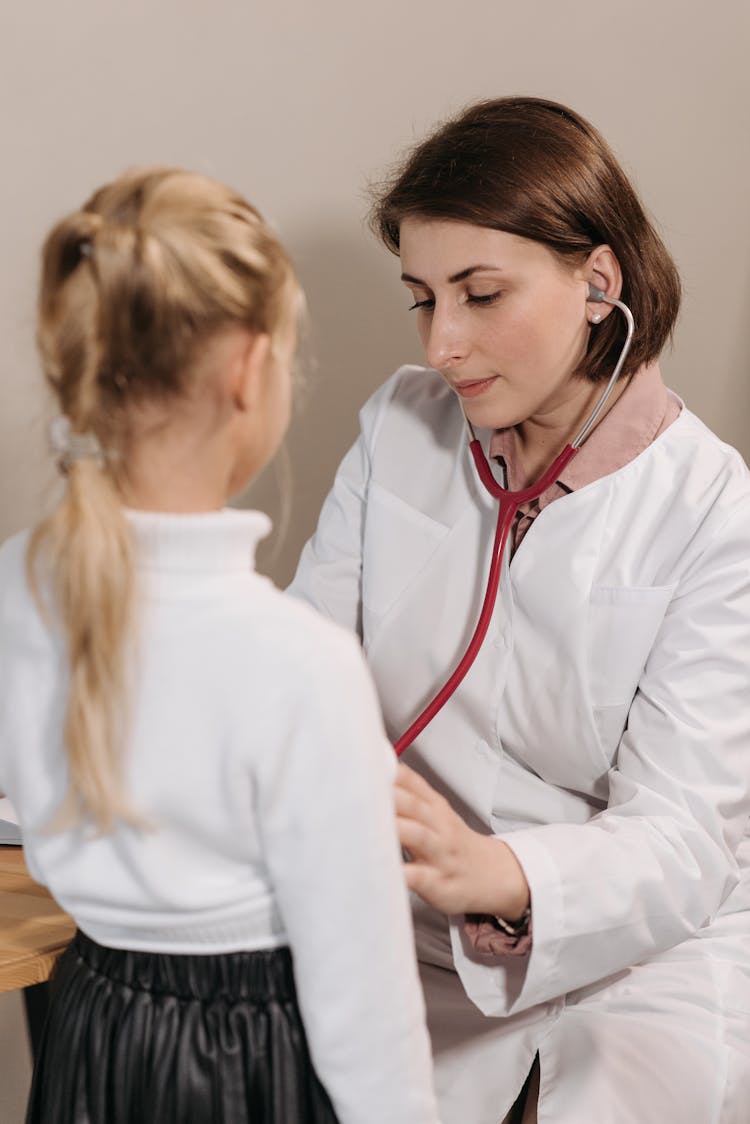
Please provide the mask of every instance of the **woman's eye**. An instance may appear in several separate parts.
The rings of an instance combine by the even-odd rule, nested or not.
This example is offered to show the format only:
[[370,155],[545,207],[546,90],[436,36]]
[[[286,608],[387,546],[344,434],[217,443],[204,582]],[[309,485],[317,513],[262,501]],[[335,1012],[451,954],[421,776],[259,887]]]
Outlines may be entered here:
[[487,305],[493,304],[501,297],[501,291],[488,294],[467,294],[467,302],[472,304]]
[[409,306],[409,311],[420,309],[426,309],[431,310],[434,306],[434,299],[425,299],[423,300],[417,300],[413,305]]

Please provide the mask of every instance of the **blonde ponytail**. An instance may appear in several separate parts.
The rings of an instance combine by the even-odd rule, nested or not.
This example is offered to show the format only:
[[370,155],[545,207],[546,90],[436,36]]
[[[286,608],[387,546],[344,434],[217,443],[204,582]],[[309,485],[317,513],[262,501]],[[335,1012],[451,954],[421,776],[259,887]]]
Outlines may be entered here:
[[255,210],[243,199],[217,182],[174,169],[148,169],[129,173],[98,191],[81,211],[58,223],[45,242],[40,290],[38,340],[45,373],[74,436],[90,438],[102,454],[61,458],[68,485],[57,509],[33,531],[28,552],[29,580],[42,610],[50,596],[52,610],[66,640],[70,667],[70,685],[64,735],[69,768],[69,792],[53,827],[82,816],[108,831],[118,819],[142,823],[124,792],[122,772],[129,717],[128,669],[132,667],[136,594],[134,550],[116,479],[127,433],[129,406],[147,398],[174,399],[185,391],[202,346],[225,325],[235,323],[275,337],[288,328],[302,300],[289,259]]
[[116,818],[133,819],[133,814],[122,796],[121,759],[127,728],[127,656],[134,598],[134,572],[131,541],[126,520],[111,477],[91,459],[80,459],[69,466],[66,493],[56,510],[33,531],[28,556],[32,586],[40,599],[42,589],[48,588],[67,639],[70,667],[70,689],[64,732],[69,764],[69,794],[58,825],[84,814],[108,831]]
[[[116,817],[134,818],[122,795],[122,747],[127,727],[126,663],[134,595],[132,546],[123,509],[108,465],[94,455],[66,461],[64,455],[59,462],[66,475],[66,488],[60,504],[32,533],[28,554],[29,582],[42,606],[44,589],[49,591],[57,617],[66,637],[70,667],[69,697],[64,732],[69,768],[69,793],[54,825],[58,826],[80,816],[90,817],[105,831],[112,827]],[[49,236],[44,250],[38,338],[46,373],[73,434],[95,434],[100,442],[110,439],[113,417],[103,426],[99,377],[104,351],[101,332],[101,303],[95,276],[87,268],[102,221],[100,215],[81,213],[62,223]]]

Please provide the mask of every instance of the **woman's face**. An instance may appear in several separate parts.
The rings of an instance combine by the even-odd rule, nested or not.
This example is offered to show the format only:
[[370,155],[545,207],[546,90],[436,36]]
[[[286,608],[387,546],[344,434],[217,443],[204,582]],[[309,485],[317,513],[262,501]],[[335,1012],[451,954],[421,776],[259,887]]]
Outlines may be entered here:
[[585,353],[589,331],[586,303],[589,291],[581,269],[568,267],[543,244],[500,231],[456,221],[407,218],[400,226],[400,254],[403,280],[412,295],[422,341],[429,364],[440,372],[460,398],[470,422],[480,427],[503,428],[533,419],[543,424],[564,424],[568,414],[576,416],[584,399],[590,398],[593,384],[574,374]]

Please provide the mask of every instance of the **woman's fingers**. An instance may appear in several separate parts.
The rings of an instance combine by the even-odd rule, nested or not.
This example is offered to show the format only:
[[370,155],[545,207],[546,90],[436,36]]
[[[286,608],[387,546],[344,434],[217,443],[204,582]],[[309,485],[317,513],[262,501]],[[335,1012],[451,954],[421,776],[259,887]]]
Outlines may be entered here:
[[438,859],[440,842],[439,838],[431,828],[415,820],[397,817],[398,836],[401,847],[407,850],[413,861],[421,860],[434,862]]
[[400,844],[415,858],[428,859],[432,862],[437,862],[446,843],[446,836],[450,831],[456,816],[445,799],[433,790],[429,784],[406,766],[400,766],[395,785],[395,803]]
[[398,834],[401,845],[408,853],[410,861],[405,866],[406,885],[430,904],[446,912],[451,912],[463,896],[462,868],[464,864],[463,850],[468,830],[448,802],[421,777],[406,766],[400,765],[397,775],[395,789]]
[[406,791],[428,803],[434,800],[442,801],[443,799],[430,785],[425,779],[405,764],[398,763],[395,783],[397,791]]
[[442,830],[455,814],[447,801],[438,793],[420,776],[406,766],[399,765],[395,783],[395,797],[397,814],[437,828]]
[[397,787],[394,793],[396,813],[400,817],[411,819],[423,823],[431,822],[434,816],[433,806],[412,793]]
[[413,860],[419,858],[434,857],[440,842],[439,837],[429,805],[406,791],[397,789],[395,796],[397,826],[399,842],[409,853]]
[[430,901],[431,896],[430,891],[430,882],[434,877],[434,873],[431,867],[418,862],[409,862],[404,865],[404,877],[408,889],[415,893],[426,901]]
[[445,799],[420,776],[406,766],[399,765],[395,785],[396,814],[399,840],[409,857],[404,869],[407,886],[431,905],[447,914],[479,912],[512,917],[520,916],[529,903],[529,887],[520,864],[506,843],[478,833],[470,828]]

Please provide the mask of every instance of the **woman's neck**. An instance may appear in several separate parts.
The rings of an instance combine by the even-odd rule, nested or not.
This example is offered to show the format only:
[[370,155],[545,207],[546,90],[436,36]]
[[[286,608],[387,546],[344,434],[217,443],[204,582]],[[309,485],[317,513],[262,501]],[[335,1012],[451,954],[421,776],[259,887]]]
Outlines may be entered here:
[[[606,383],[600,382],[594,383],[581,380],[574,393],[564,402],[555,408],[532,417],[514,427],[516,436],[517,458],[519,477],[516,487],[521,488],[535,483],[568,443],[572,442],[592,413],[604,390]],[[624,378],[617,381],[596,424],[607,414],[627,387],[629,379]]]

